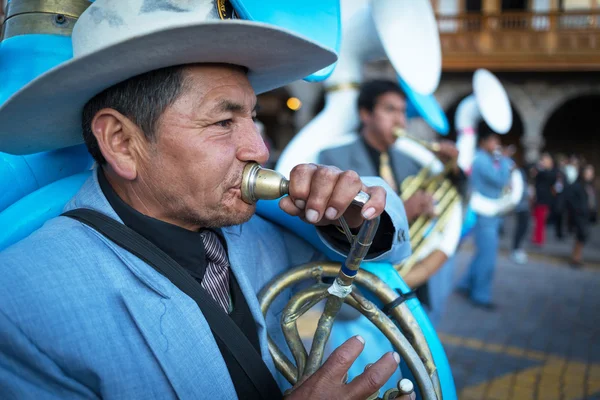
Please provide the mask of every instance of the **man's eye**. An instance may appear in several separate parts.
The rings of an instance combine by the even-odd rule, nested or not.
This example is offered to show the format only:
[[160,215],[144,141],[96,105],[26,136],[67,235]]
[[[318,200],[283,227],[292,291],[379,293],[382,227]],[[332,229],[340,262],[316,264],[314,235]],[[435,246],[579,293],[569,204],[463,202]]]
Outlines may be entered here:
[[230,127],[233,122],[232,119],[226,119],[228,120],[223,120],[216,123],[215,125],[225,128],[226,128]]

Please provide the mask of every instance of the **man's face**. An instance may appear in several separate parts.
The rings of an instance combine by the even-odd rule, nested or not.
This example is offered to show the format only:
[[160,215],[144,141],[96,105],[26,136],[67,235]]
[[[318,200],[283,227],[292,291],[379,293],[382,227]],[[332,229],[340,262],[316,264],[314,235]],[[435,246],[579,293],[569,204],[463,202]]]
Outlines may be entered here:
[[482,148],[486,151],[490,153],[493,153],[501,144],[499,137],[495,134],[492,134],[482,141]]
[[551,156],[546,154],[545,153],[542,157],[541,162],[543,168],[548,169],[552,169],[553,167],[553,160]]
[[379,143],[388,147],[392,145],[396,140],[394,133],[395,128],[406,129],[406,101],[402,96],[394,92],[388,92],[379,96],[373,109],[370,113],[365,110],[361,111],[361,118],[364,125],[366,134],[371,135]]
[[155,142],[149,144],[148,157],[143,160],[139,176],[148,187],[149,191],[163,207],[162,214],[165,219],[187,225],[198,225],[204,227],[219,227],[239,224],[248,220],[254,214],[255,206],[242,202],[240,188],[243,168],[250,161],[265,163],[268,158],[268,152],[253,120],[256,106],[256,96],[244,72],[240,68],[222,65],[202,65],[186,68],[183,92],[173,105],[167,108],[159,120]]

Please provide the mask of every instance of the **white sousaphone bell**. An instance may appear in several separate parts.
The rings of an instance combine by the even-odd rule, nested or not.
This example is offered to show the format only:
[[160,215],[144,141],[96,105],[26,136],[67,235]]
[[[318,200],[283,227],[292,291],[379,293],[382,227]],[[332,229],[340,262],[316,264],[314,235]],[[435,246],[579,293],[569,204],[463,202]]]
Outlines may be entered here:
[[[458,166],[469,174],[472,165],[477,144],[477,125],[482,118],[494,132],[502,135],[508,133],[512,125],[513,118],[511,106],[507,93],[497,77],[487,70],[478,68],[473,77],[473,93],[462,100],[458,105],[455,117],[455,125],[457,133],[457,147],[459,151]],[[523,193],[524,187],[519,171],[513,170],[511,176],[510,187],[500,199],[491,199],[478,192],[472,192],[468,207],[478,215],[489,216],[501,215],[510,211],[516,207]]]

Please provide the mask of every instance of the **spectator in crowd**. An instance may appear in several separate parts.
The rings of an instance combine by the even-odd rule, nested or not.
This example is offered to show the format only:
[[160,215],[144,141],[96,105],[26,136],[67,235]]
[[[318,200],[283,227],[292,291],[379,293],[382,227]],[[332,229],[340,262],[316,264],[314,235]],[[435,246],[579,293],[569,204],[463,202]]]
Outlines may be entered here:
[[589,236],[589,229],[591,224],[596,222],[597,218],[597,198],[594,185],[595,172],[594,168],[591,164],[587,164],[581,169],[577,179],[574,184],[569,187],[567,194],[566,202],[571,214],[576,237],[571,256],[570,263],[571,267],[578,268],[582,266],[583,247]]
[[542,247],[545,243],[545,236],[546,222],[553,200],[553,196],[552,189],[556,180],[556,174],[553,168],[554,164],[553,160],[549,153],[543,153],[537,168],[537,172],[535,178],[535,205],[533,210],[534,222],[533,238],[532,239],[533,244]]
[[554,225],[556,238],[560,240],[564,237],[563,232],[565,209],[565,188],[567,185],[565,170],[568,160],[566,156],[562,154],[556,155],[556,161],[554,171],[556,179],[552,189],[552,192],[554,196],[551,206],[551,217],[550,219]]
[[564,168],[567,186],[573,184],[576,180],[578,176],[579,168],[579,158],[575,155],[571,155],[567,163]]

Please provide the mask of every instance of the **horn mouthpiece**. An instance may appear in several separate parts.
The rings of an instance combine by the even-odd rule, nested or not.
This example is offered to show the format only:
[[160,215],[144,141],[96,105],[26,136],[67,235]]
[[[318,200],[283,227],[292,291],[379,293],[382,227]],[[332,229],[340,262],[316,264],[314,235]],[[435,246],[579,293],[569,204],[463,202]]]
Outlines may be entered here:
[[280,173],[276,171],[260,167],[258,163],[249,163],[244,169],[242,178],[241,191],[242,200],[249,204],[253,204],[260,200],[268,200],[277,199],[289,193],[289,181]]

